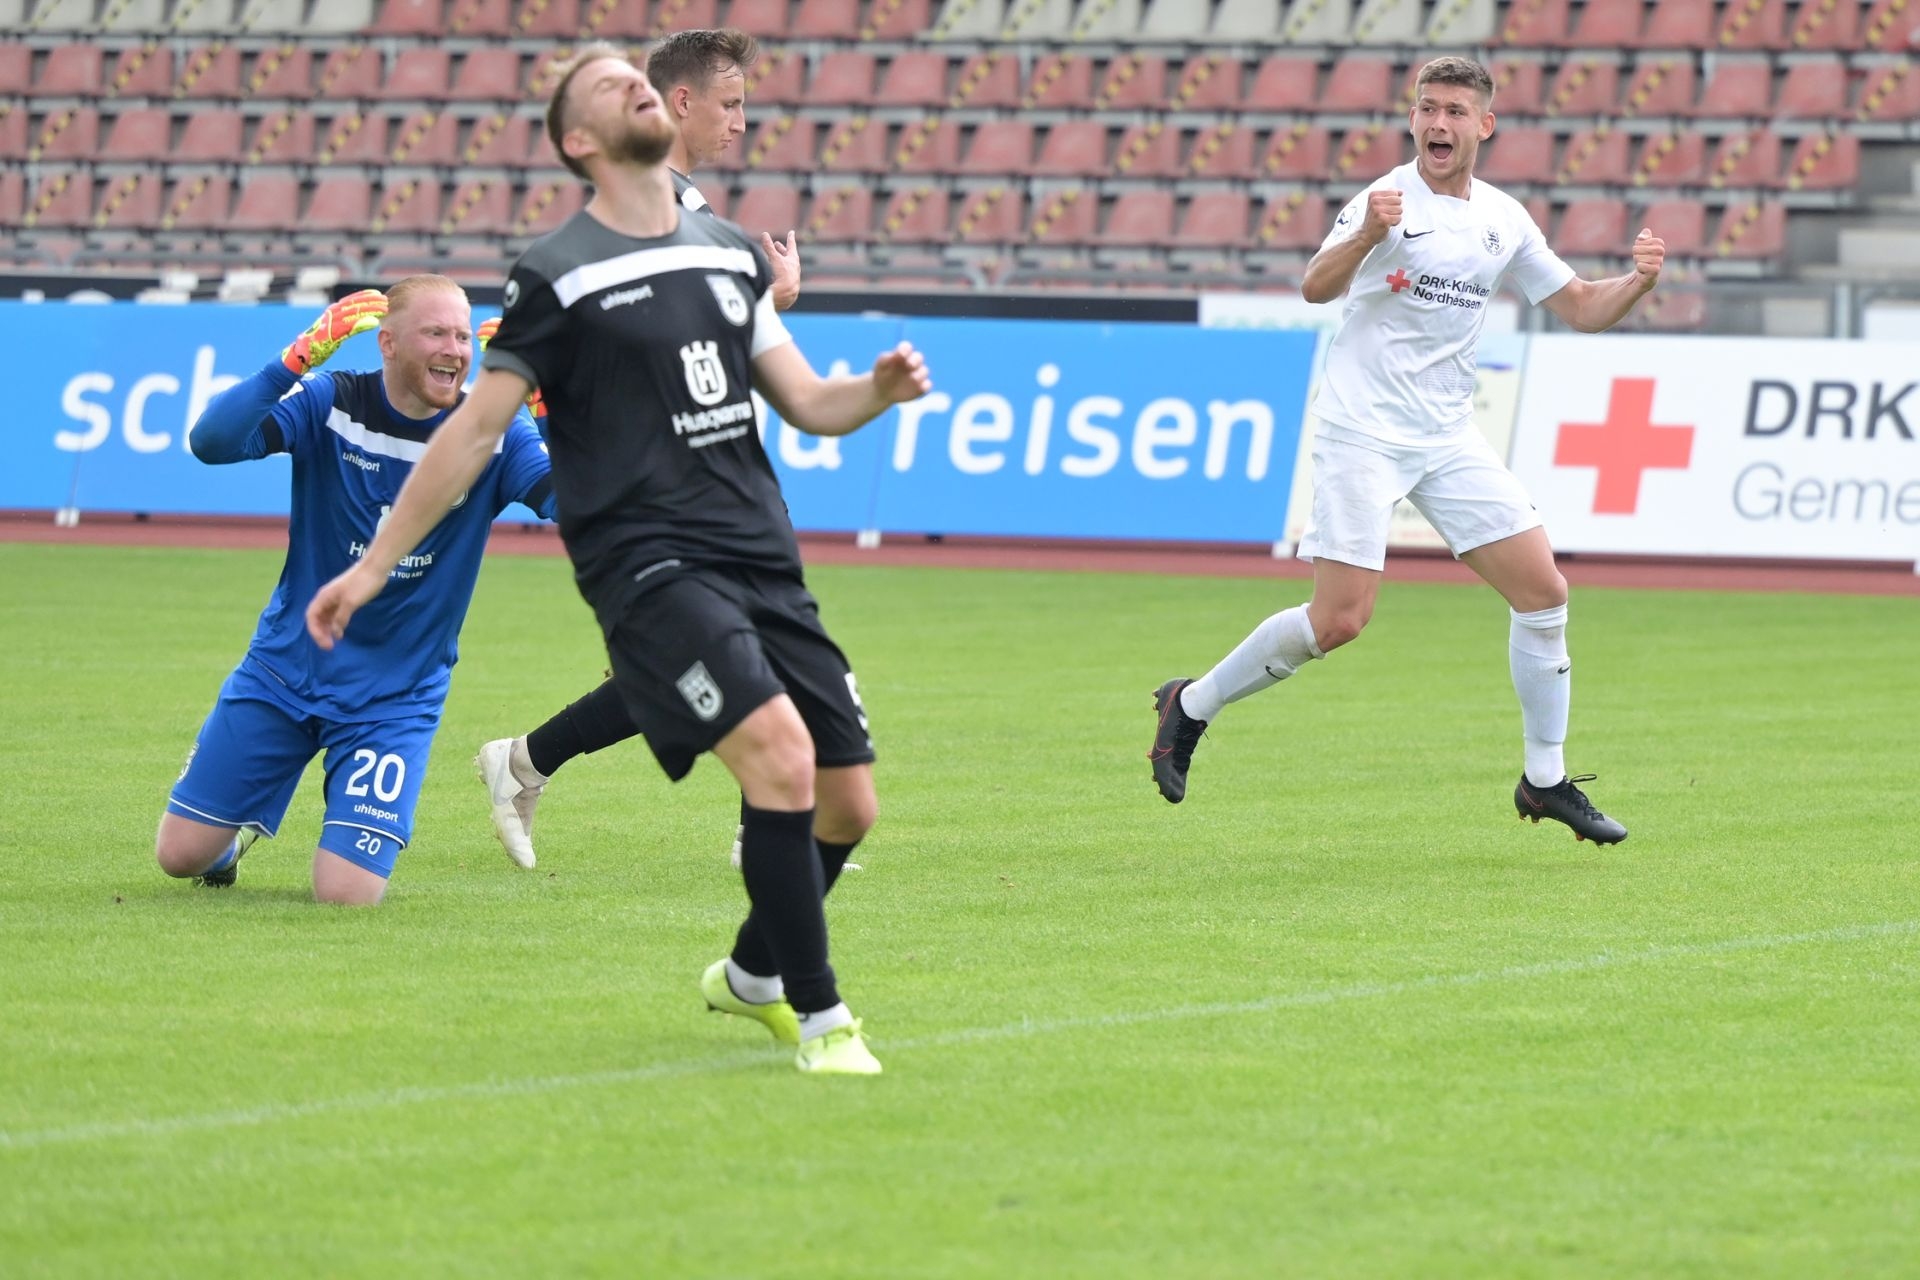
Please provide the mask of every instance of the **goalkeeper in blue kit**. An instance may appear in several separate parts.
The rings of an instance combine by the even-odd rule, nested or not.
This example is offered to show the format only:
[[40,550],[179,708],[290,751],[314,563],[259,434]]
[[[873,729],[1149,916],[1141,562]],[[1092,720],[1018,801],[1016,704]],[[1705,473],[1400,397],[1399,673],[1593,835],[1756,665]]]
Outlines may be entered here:
[[[322,902],[369,905],[381,900],[399,852],[412,838],[413,817],[457,653],[456,639],[468,607],[493,518],[515,501],[550,519],[553,507],[547,452],[529,418],[519,415],[487,465],[438,526],[393,569],[387,590],[330,652],[319,650],[304,632],[305,601],[364,554],[433,432],[462,400],[475,340],[465,291],[446,277],[422,275],[340,299],[265,368],[214,398],[192,429],[189,446],[200,461],[221,464],[292,455],[292,499],[287,560],[244,658],[226,680],[169,797],[156,839],[156,860],[167,874],[217,888],[234,884],[239,859],[258,837],[275,835],[305,767],[317,753],[325,758],[325,811],[312,869],[314,896]],[[347,338],[376,329],[383,362],[380,372],[318,372]]]

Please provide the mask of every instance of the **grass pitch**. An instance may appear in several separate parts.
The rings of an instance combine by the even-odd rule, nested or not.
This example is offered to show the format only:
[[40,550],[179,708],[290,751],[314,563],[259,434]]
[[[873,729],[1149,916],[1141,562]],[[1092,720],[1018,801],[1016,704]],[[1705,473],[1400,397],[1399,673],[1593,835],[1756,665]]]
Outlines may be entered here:
[[1390,584],[1362,642],[1222,716],[1200,748],[1186,805],[1159,801],[1144,762],[1155,683],[1201,669],[1265,615],[1304,596],[1299,582],[821,568],[812,583],[857,669],[881,749],[882,822],[832,899],[836,967],[888,1073],[878,1080],[802,1079],[758,1028],[704,1014],[695,979],[725,949],[745,899],[727,862],[734,794],[713,761],[670,788],[637,743],[569,764],[540,809],[537,871],[518,872],[493,842],[468,759],[481,740],[528,729],[600,679],[598,636],[560,561],[497,558],[484,571],[416,828],[384,907],[355,913],[306,902],[320,799],[310,778],[276,841],[256,846],[232,892],[197,891],[153,868],[150,836],[181,760],[277,575],[276,554],[0,546],[6,805],[0,816],[0,1272],[9,1275],[880,1277],[1913,1275],[1920,1228],[1920,876],[1911,600],[1578,591],[1573,766],[1633,837],[1604,852],[1512,816],[1520,730],[1506,671],[1504,607],[1489,590]]

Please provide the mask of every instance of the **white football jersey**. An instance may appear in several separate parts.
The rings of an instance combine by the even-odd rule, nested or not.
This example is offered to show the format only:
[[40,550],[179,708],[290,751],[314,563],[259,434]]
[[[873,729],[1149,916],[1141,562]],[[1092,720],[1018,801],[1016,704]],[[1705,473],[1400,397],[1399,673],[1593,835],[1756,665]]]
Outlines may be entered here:
[[1467,200],[1434,194],[1411,162],[1378,179],[1343,208],[1324,244],[1333,245],[1359,232],[1370,190],[1397,189],[1403,193],[1401,222],[1365,257],[1350,286],[1339,325],[1328,348],[1313,413],[1331,424],[1398,443],[1421,444],[1460,433],[1471,424],[1478,341],[1488,303],[1509,273],[1534,305],[1566,286],[1575,274],[1551,249],[1523,205],[1499,189],[1475,178]]

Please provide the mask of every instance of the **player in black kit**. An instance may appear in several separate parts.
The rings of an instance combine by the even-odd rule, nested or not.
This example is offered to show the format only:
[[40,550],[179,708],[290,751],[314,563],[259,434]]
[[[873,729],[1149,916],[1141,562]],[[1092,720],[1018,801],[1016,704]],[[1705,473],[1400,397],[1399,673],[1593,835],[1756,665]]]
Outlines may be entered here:
[[838,993],[828,954],[823,894],[876,815],[871,746],[848,663],[820,624],[776,478],[757,434],[749,391],[756,388],[791,424],[815,434],[844,434],[931,388],[921,356],[905,343],[879,356],[869,374],[820,378],[793,343],[770,300],[771,268],[763,252],[732,223],[683,213],[664,163],[674,132],[646,75],[613,46],[589,46],[556,85],[546,121],[556,151],[596,192],[583,211],[529,248],[510,273],[501,325],[468,400],[438,431],[362,560],[322,589],[308,609],[308,629],[324,648],[343,634],[354,611],[381,591],[394,564],[436,523],[487,461],[520,402],[536,385],[545,398],[560,528],[581,590],[601,623],[618,688],[664,770],[677,780],[708,750],[727,766],[743,793],[742,873],[752,907],[731,954],[707,969],[700,986],[712,1007],[755,1019],[796,1050],[802,1072],[875,1075],[880,1069]]

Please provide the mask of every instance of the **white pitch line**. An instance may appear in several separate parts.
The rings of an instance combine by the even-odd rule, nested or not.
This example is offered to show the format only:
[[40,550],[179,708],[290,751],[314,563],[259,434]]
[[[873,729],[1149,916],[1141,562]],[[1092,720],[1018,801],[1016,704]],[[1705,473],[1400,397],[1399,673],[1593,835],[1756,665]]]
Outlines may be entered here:
[[[887,1052],[1038,1036],[1076,1030],[1110,1028],[1222,1016],[1239,1016],[1541,977],[1587,973],[1626,965],[1818,944],[1871,941],[1920,934],[1920,919],[1709,942],[1660,946],[1453,974],[1438,974],[1392,982],[1350,984],[1234,1002],[1217,1002],[1054,1019],[1025,1019],[1014,1023],[875,1042]],[[403,1088],[237,1110],[99,1122],[56,1128],[0,1131],[0,1149],[15,1150],[266,1125],[318,1115],[356,1112],[418,1104],[542,1095],[571,1090],[731,1072],[767,1064],[770,1055],[764,1050],[632,1068],[574,1074]]]

